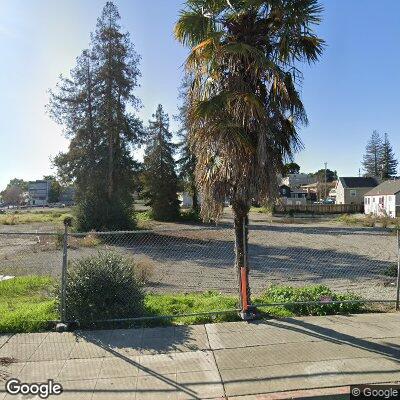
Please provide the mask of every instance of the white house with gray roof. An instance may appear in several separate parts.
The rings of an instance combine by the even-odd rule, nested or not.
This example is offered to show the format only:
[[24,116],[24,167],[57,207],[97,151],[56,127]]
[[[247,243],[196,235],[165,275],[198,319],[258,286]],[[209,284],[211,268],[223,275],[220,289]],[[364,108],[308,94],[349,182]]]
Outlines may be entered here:
[[400,180],[389,180],[384,182],[367,192],[364,197],[364,208],[365,214],[372,214],[377,216],[400,217]]
[[373,188],[377,186],[378,182],[375,178],[369,177],[339,177],[335,188],[336,194],[336,204],[358,204],[362,205],[364,200],[364,195]]

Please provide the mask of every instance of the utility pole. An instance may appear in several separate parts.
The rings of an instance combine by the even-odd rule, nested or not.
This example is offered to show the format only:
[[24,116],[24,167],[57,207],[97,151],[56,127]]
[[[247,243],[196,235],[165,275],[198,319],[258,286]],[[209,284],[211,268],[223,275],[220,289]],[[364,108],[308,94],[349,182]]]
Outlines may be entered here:
[[324,173],[325,179],[324,179],[325,181],[325,185],[324,196],[324,200],[326,200],[327,196],[327,162],[324,163],[325,169]]

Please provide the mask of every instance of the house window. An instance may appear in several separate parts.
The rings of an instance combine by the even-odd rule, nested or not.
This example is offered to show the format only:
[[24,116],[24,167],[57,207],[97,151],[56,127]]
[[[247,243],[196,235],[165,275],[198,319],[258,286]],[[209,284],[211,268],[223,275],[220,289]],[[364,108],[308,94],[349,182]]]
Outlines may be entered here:
[[355,189],[351,189],[350,192],[350,196],[354,197],[355,196],[357,195],[357,191]]
[[384,204],[384,197],[383,196],[379,198],[379,204],[382,205]]

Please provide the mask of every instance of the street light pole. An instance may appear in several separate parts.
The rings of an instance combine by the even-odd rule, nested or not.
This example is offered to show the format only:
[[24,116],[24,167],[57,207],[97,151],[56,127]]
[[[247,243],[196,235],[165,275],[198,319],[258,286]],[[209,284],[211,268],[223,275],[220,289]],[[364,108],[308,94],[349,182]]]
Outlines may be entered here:
[[325,187],[324,194],[325,192],[324,200],[326,200],[327,196],[327,162],[324,163],[325,167]]

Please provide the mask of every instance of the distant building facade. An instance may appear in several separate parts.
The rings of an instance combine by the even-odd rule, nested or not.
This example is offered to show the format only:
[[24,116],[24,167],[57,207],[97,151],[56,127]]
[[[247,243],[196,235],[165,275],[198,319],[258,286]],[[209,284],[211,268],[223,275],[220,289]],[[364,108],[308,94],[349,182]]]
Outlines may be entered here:
[[365,214],[372,214],[378,216],[387,216],[393,218],[400,217],[400,180],[389,180],[382,183],[366,193],[364,197],[364,210]]
[[48,205],[50,186],[51,188],[51,182],[46,180],[35,180],[37,181],[32,181],[28,183],[29,203],[32,206],[43,206]]
[[304,173],[299,173],[297,174],[288,174],[287,176],[283,177],[281,181],[281,185],[283,185],[287,186],[291,188],[297,188],[303,185],[306,185],[314,182],[314,178]]
[[339,177],[336,187],[336,204],[364,204],[364,195],[372,189],[378,185],[378,181],[372,177]]
[[59,202],[68,206],[69,205],[73,205],[75,202],[75,189],[73,186],[69,186],[62,189],[60,195]]
[[306,190],[300,189],[291,189],[289,186],[285,185],[281,185],[279,188],[280,199],[283,204],[288,205],[303,205],[307,204],[308,196],[308,194]]

